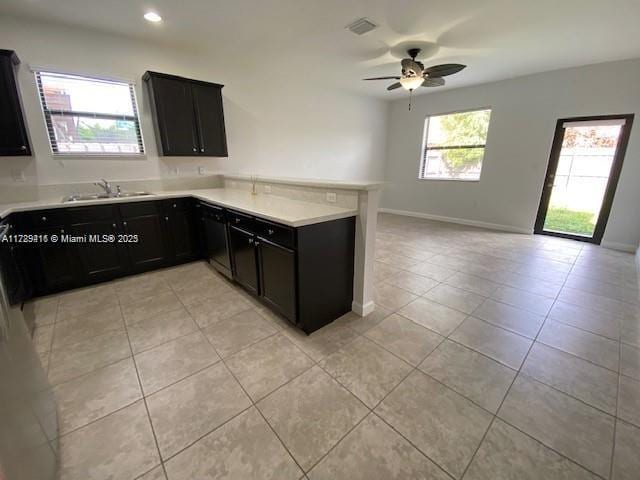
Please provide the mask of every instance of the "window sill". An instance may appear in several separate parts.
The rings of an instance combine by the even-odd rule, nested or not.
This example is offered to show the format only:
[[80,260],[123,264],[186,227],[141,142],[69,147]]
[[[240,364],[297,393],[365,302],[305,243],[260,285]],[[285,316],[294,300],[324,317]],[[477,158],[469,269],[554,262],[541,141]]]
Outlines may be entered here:
[[133,154],[119,153],[110,154],[106,153],[53,153],[52,156],[55,159],[83,159],[87,158],[94,159],[146,159],[147,157],[146,153]]
[[480,179],[472,179],[450,178],[424,178],[418,177],[419,182],[420,181],[434,181],[455,182],[476,183],[480,183]]

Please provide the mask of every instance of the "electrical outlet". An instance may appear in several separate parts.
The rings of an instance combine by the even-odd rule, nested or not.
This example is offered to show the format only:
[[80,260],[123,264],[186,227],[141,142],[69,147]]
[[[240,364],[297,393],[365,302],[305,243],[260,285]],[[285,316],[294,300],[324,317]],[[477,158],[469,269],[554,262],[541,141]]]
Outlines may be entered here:
[[11,173],[12,173],[12,177],[14,182],[23,183],[26,181],[24,171],[22,170],[12,170]]
[[272,193],[272,189],[270,185],[264,185],[264,191],[266,194],[270,194]]
[[327,192],[326,194],[326,198],[327,202],[334,203],[337,201],[337,196],[335,192]]
[[198,166],[197,170],[199,175],[205,175],[206,171],[204,166]]

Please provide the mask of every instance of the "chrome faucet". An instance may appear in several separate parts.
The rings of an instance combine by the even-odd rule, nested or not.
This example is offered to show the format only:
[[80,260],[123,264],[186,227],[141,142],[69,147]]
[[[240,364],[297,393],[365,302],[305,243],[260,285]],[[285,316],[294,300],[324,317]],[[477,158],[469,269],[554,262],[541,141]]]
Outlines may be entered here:
[[107,195],[111,195],[112,193],[112,188],[110,183],[104,179],[100,179],[102,180],[99,182],[95,182],[94,185],[100,187],[104,189]]

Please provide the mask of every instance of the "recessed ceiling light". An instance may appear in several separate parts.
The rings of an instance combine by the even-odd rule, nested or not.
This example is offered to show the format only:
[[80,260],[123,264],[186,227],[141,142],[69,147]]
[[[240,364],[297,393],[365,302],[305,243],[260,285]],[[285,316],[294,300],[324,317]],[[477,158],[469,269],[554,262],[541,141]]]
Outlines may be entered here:
[[148,12],[144,14],[144,19],[145,19],[150,22],[156,23],[162,21],[162,17],[156,13],[154,12]]

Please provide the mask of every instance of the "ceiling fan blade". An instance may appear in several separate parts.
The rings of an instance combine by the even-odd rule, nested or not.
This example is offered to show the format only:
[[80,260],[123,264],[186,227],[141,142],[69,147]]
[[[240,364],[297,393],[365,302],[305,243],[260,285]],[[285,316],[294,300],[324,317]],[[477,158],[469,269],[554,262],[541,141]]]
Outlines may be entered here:
[[426,77],[424,81],[421,86],[424,87],[436,87],[443,86],[445,83],[445,79],[440,77],[432,78]]
[[385,76],[381,77],[375,77],[362,79],[367,81],[372,80],[388,80],[395,79],[393,80],[398,80],[402,77],[396,76]]
[[401,83],[399,82],[395,82],[397,83],[392,84],[387,87],[387,90],[390,91],[398,88],[401,87]]
[[450,75],[457,73],[466,68],[466,65],[458,64],[442,64],[429,67],[425,70],[425,74],[432,78],[437,77],[442,77]]

